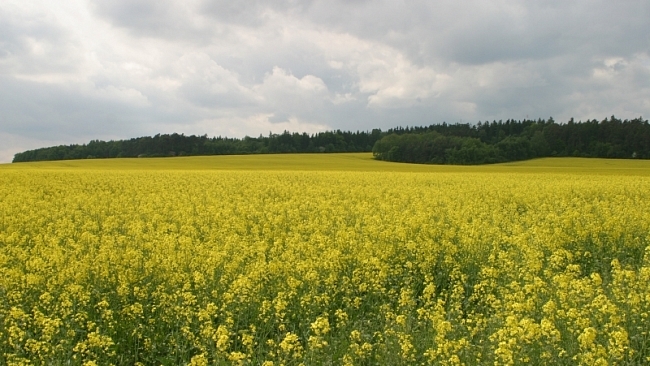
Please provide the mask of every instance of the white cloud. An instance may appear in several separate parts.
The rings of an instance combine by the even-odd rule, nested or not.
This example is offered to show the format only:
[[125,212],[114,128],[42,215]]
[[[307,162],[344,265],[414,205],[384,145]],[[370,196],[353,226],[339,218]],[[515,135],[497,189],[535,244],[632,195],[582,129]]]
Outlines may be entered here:
[[[299,43],[295,38],[309,40],[316,46],[330,68],[344,72],[354,80],[354,92],[367,95],[367,105],[375,107],[405,107],[438,94],[444,90],[445,86],[450,80],[450,76],[443,73],[437,73],[432,66],[417,66],[398,50],[392,47],[373,41],[361,39],[348,34],[318,30],[314,31],[291,32],[294,42]],[[340,95],[350,95],[344,100],[357,100],[348,93],[340,93],[332,99],[341,103]]]
[[[227,116],[219,118],[207,119],[198,122],[190,129],[194,130],[199,129],[212,136],[220,136],[237,137],[241,138],[247,135],[256,137],[261,134],[266,136],[270,133],[275,133],[279,134],[285,131],[314,134],[314,133],[331,130],[331,126],[311,121],[302,120],[294,116],[275,122],[270,121],[277,116],[270,114],[259,113],[244,117],[236,116]],[[178,125],[176,131],[183,132],[183,125]],[[251,131],[257,131],[257,134],[251,134]],[[191,130],[186,133],[193,133]]]
[[240,84],[239,77],[235,72],[226,69],[217,63],[206,54],[202,52],[190,52],[182,56],[173,64],[174,72],[177,78],[179,97],[183,98],[195,105],[204,108],[231,108],[254,103],[257,98],[249,89]]
[[270,122],[271,118],[275,116],[270,114],[266,115],[262,114],[258,114],[250,117],[243,121],[244,128],[241,128],[238,132],[235,128],[233,132],[240,136],[247,130],[251,130],[268,131],[272,133],[281,133],[285,131],[296,132],[305,132],[311,134],[326,131],[331,129],[330,126],[316,122],[302,120],[294,116],[292,116],[283,121],[277,122]]
[[350,93],[335,93],[334,97],[332,99],[331,97],[331,102],[336,105],[346,103],[352,102],[357,100],[357,98]]
[[92,91],[94,95],[102,99],[105,99],[117,102],[123,104],[128,104],[141,107],[150,106],[150,103],[147,97],[137,90],[132,88],[120,87],[116,87],[112,85],[107,86],[107,87],[99,89],[95,89]]
[[271,73],[268,73],[261,84],[255,86],[253,90],[264,98],[265,104],[273,106],[289,104],[297,108],[304,106],[305,103],[321,104],[328,94],[328,89],[322,79],[312,75],[306,75],[301,78],[298,78],[279,67],[274,67]]

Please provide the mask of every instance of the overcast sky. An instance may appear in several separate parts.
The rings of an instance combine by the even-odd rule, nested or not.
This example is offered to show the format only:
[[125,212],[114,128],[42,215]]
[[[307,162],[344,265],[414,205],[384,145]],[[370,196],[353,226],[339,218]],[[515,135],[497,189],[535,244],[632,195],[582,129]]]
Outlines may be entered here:
[[277,0],[273,1],[145,0],[3,0],[0,6],[0,162],[10,162],[16,152],[47,146],[171,133],[240,137],[288,131],[312,133],[330,129],[352,130],[477,121],[553,117],[556,121],[602,119],[613,114],[620,118],[650,117],[650,0],[519,1],[451,1]]

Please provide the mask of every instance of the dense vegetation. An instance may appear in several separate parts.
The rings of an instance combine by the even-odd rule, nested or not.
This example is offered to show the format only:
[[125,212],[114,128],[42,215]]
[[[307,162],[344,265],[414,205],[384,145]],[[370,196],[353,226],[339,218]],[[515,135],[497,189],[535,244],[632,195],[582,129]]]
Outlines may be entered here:
[[572,118],[567,124],[557,124],[553,119],[533,121],[532,120],[499,122],[457,125],[436,125],[403,129],[398,129],[393,133],[385,136],[374,145],[373,152],[376,159],[401,162],[447,164],[480,164],[522,160],[539,157],[560,156],[568,156],[614,158],[650,158],[650,124],[641,118],[630,120],[620,120],[613,116],[600,122],[595,120],[575,123]]
[[244,154],[277,153],[351,152],[369,152],[376,141],[382,137],[380,129],[369,132],[344,132],[339,130],[318,133],[310,135],[306,133],[291,133],[286,131],[282,134],[270,134],[266,136],[237,138],[219,137],[210,138],[206,135],[201,136],[177,134],[159,134],[152,137],[140,137],[127,140],[107,141],[94,140],[82,145],[63,145],[26,151],[15,155],[13,162],[99,158],[132,157],[148,157],[198,155],[221,155]]
[[285,132],[266,136],[237,138],[199,136],[178,134],[167,134],[114,141],[93,140],[87,144],[58,146],[25,151],[15,155],[13,162],[96,158],[136,157],[281,153],[348,152],[373,152],[376,158],[382,160],[417,163],[454,164],[481,164],[530,159],[536,157],[559,156],[603,157],[612,158],[650,158],[650,124],[644,119],[622,120],[613,117],[599,121],[574,122],[572,118],[566,123],[556,123],[551,117],[547,120],[497,121],[474,124],[439,124],[426,127],[400,127],[383,131],[379,130],[350,132],[337,130],[314,134]]
[[[386,171],[348,171],[360,161],[331,154],[291,155],[316,167],[326,160],[338,161],[341,170],[295,170],[290,158],[273,170],[204,170],[210,162],[228,163],[228,157],[186,158],[187,170],[171,170],[181,159],[122,159],[86,160],[68,164],[49,163],[0,166],[0,365],[190,365],[259,365],[263,366],[334,365],[648,365],[650,359],[650,161],[604,161],[600,159],[550,159],[547,164],[561,163],[570,169],[526,169],[501,165],[462,167],[389,164],[363,159],[369,170],[379,166]],[[284,156],[255,155],[240,159],[266,166]]]

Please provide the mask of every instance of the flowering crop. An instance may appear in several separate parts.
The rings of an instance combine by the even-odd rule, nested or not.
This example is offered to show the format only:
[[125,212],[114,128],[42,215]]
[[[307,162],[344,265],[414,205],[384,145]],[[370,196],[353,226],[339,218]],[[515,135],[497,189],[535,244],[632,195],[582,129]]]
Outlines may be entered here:
[[570,364],[639,364],[650,362],[650,179],[647,175],[589,174],[569,171],[539,174],[504,169],[497,171],[384,172],[257,170],[244,171],[59,169],[18,169],[0,170],[0,364],[152,364],[163,365],[436,364],[449,365],[551,363]]

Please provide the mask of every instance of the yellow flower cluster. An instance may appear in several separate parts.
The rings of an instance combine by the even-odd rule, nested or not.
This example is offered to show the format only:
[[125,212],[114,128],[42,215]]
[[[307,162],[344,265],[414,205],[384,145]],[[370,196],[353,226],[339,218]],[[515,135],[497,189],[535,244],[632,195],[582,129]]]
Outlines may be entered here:
[[27,170],[4,170],[0,176],[0,364],[69,365],[115,364],[270,365],[347,364],[436,364],[447,365],[555,363],[566,364],[642,364],[650,361],[650,177],[561,173],[445,172],[225,171]]

